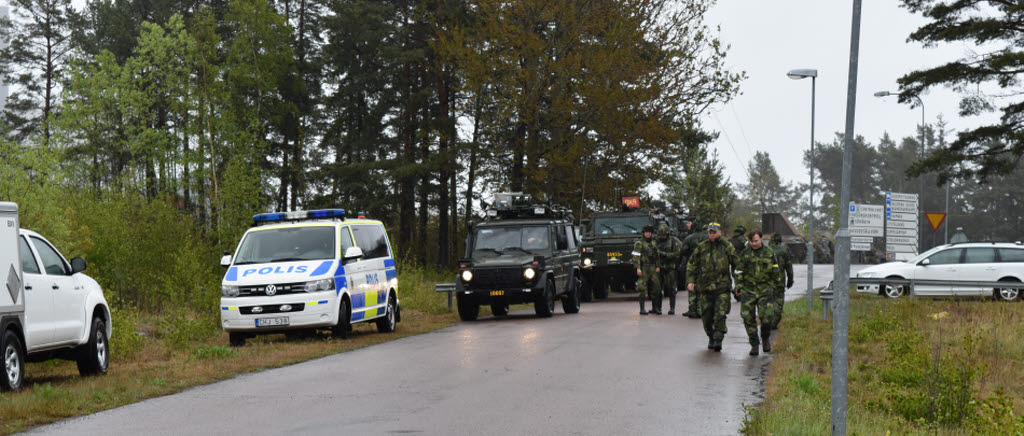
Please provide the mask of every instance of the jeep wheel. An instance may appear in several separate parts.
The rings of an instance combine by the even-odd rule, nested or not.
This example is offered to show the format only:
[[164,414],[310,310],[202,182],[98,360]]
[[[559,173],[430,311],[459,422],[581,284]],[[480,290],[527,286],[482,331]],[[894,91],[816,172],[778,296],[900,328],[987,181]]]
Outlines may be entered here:
[[78,351],[77,362],[78,369],[81,376],[102,375],[107,373],[109,362],[109,344],[107,336],[105,323],[99,316],[92,319],[92,325],[89,340],[86,344],[80,347]]
[[502,316],[507,316],[509,311],[509,304],[504,301],[496,301],[491,304],[491,310],[493,315],[497,317]]
[[572,284],[566,294],[562,299],[562,304],[564,312],[568,314],[574,314],[580,312],[580,302],[581,282],[575,275],[572,279]]
[[22,346],[18,337],[12,330],[6,330],[0,342],[0,347],[3,351],[3,359],[4,367],[3,375],[0,379],[0,390],[7,391],[16,391],[21,389],[24,379],[25,359]]
[[585,276],[582,276],[580,282],[580,302],[589,302],[593,301],[594,292],[593,288],[592,281]]
[[554,314],[555,296],[555,288],[554,283],[549,279],[545,284],[543,291],[537,298],[535,302],[535,312],[537,316],[543,318],[550,317]]
[[469,297],[465,297],[457,294],[457,303],[459,316],[462,321],[472,321],[476,320],[479,314],[479,305]]
[[338,320],[336,324],[331,328],[332,336],[339,339],[346,339],[348,336],[351,329],[351,314],[349,309],[348,300],[342,298],[339,304]]
[[229,342],[230,346],[235,347],[241,347],[245,345],[247,337],[244,333],[234,332],[229,332]]
[[394,294],[389,294],[385,316],[380,318],[376,321],[378,332],[385,333],[390,333],[395,331],[396,323],[396,306]]

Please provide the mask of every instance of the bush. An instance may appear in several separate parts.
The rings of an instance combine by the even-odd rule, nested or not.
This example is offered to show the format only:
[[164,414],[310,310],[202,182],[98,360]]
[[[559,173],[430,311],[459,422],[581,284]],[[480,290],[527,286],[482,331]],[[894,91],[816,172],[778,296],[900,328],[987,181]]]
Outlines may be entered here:
[[161,339],[172,349],[184,349],[194,342],[200,341],[209,338],[219,332],[218,317],[209,315],[211,312],[216,315],[216,311],[198,312],[183,308],[177,308],[165,312],[160,321],[159,330]]
[[145,337],[138,333],[139,321],[140,315],[137,308],[129,304],[125,305],[115,304],[111,303],[110,307],[111,313],[111,318],[112,336],[110,339],[112,360],[119,361],[128,360],[136,353],[142,350],[145,344]]

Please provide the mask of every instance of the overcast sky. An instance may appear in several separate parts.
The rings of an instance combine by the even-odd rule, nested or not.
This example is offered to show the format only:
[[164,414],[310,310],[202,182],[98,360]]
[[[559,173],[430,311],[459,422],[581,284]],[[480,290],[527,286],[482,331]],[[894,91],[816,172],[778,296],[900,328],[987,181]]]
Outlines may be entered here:
[[[780,175],[787,181],[808,182],[809,175],[802,163],[802,152],[810,147],[811,79],[791,80],[785,75],[790,69],[809,68],[818,70],[815,139],[820,142],[830,142],[845,126],[853,0],[791,0],[765,1],[720,0],[706,20],[708,27],[721,26],[721,41],[731,45],[726,64],[733,71],[746,71],[749,78],[740,85],[743,94],[727,104],[716,107],[704,119],[705,127],[721,133],[714,145],[729,177],[733,183],[747,183],[746,167],[756,151],[767,151]],[[879,90],[899,91],[896,81],[904,73],[944,63],[963,56],[971,47],[960,44],[928,48],[907,41],[908,35],[927,21],[899,7],[898,0],[863,1],[855,126],[854,131],[875,145],[885,131],[894,137],[916,136],[916,127],[921,121],[921,109],[897,103],[897,96],[878,98],[872,95]],[[958,96],[947,89],[935,89],[923,96],[926,122],[932,125],[940,113],[952,130],[960,130],[977,125],[978,118],[960,118],[958,114]]]

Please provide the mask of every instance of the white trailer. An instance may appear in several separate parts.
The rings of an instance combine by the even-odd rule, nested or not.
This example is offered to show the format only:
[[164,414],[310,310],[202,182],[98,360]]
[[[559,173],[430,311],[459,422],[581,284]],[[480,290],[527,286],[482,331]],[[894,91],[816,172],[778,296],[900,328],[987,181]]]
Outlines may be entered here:
[[0,374],[0,390],[18,390],[23,382],[26,357],[25,339],[23,330],[25,313],[24,282],[18,245],[19,230],[18,207],[14,202],[0,202],[0,286],[4,287],[0,291],[0,353],[3,363],[3,374]]

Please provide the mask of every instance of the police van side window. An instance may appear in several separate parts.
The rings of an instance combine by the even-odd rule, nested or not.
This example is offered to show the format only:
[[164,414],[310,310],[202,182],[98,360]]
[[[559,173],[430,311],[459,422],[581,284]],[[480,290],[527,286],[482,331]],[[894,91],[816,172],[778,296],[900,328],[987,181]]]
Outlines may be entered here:
[[22,269],[24,273],[40,274],[40,269],[28,244],[24,237],[19,237],[19,249],[22,265]]
[[60,255],[50,245],[38,238],[32,237],[32,242],[40,256],[47,275],[70,275],[70,270],[64,262]]
[[381,226],[369,224],[370,225],[352,225],[352,231],[355,238],[356,245],[362,249],[364,255],[362,259],[370,259],[388,257],[390,256],[388,249],[385,235]]
[[340,234],[340,248],[341,254],[343,257],[348,248],[355,246],[355,244],[353,243],[349,227],[341,227]]

